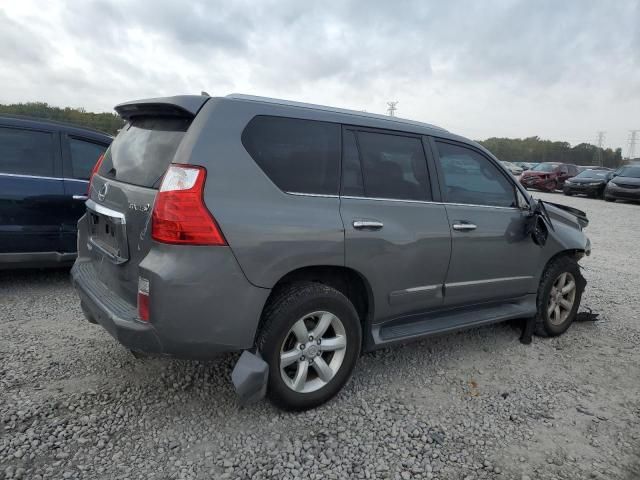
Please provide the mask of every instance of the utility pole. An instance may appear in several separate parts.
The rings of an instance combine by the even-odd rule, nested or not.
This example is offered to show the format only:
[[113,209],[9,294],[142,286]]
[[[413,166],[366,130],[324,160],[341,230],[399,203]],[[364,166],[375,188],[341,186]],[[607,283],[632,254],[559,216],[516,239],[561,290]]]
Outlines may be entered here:
[[604,142],[606,133],[605,131],[598,131],[597,134],[597,144],[598,148],[597,153],[597,162],[599,166],[604,166],[603,163],[603,154],[602,156]]
[[387,111],[389,116],[395,116],[395,112],[397,109],[397,103],[398,105],[399,101],[390,101],[388,102],[387,103],[388,107]]
[[628,131],[630,132],[628,143],[628,153],[627,158],[630,160],[634,158],[635,158],[635,150],[636,144],[638,140],[638,135],[640,132],[640,130],[636,129],[637,130],[632,130]]

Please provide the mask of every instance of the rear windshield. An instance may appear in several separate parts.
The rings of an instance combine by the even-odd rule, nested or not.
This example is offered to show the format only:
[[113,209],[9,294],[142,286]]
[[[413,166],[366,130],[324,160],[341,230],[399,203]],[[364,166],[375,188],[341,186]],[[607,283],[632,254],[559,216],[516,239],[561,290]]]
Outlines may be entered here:
[[173,159],[175,153],[191,122],[191,119],[168,117],[159,117],[153,118],[143,117],[134,119],[124,126],[107,151],[99,171],[99,175],[109,178],[131,184],[147,187],[157,187],[164,173]]

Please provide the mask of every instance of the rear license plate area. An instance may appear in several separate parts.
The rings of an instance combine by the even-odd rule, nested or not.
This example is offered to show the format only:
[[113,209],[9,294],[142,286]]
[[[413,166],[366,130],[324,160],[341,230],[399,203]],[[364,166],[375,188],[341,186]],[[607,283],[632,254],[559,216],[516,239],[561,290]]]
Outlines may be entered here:
[[118,241],[116,234],[117,227],[113,221],[107,217],[91,212],[90,215],[90,226],[92,239],[101,243],[106,247],[115,252],[118,250]]
[[118,264],[125,263],[128,259],[128,245],[124,215],[119,212],[104,208],[95,204],[89,200],[87,204],[87,211],[89,223],[89,229],[88,248],[96,250],[112,262]]

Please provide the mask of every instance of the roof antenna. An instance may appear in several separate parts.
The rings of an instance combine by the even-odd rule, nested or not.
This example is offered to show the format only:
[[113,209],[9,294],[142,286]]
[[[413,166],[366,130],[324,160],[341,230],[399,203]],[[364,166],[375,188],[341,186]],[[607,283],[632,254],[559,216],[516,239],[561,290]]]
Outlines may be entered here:
[[201,91],[201,95],[204,96],[210,97],[211,96],[208,92],[204,91]]

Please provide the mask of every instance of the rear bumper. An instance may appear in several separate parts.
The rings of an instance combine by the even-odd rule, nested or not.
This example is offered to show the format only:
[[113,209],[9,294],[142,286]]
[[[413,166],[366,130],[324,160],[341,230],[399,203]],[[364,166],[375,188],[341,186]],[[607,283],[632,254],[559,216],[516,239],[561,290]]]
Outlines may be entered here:
[[89,320],[99,324],[126,348],[141,352],[159,354],[180,358],[204,359],[213,357],[222,352],[243,350],[252,347],[262,309],[271,290],[253,286],[246,280],[229,248],[205,248],[164,245],[158,245],[156,250],[149,253],[139,267],[140,274],[150,281],[150,322],[142,322],[137,315],[137,307],[107,287],[100,279],[93,260],[79,257],[71,271],[73,283],[80,297],[82,308]]
[[149,353],[165,353],[165,348],[153,326],[139,320],[136,307],[130,305],[119,297],[100,282],[90,262],[76,262],[71,271],[72,281],[80,297],[82,310],[89,321],[100,324],[111,335],[124,346],[132,350],[141,351]]

